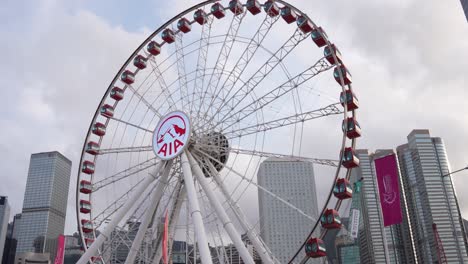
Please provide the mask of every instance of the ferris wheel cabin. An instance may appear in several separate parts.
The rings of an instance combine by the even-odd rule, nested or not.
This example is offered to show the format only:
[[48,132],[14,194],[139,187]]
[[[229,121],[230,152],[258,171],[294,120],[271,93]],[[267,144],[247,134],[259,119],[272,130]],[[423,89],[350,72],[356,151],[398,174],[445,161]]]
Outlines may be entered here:
[[335,79],[337,83],[341,85],[341,80],[339,72],[341,70],[342,75],[344,83],[342,84],[347,85],[348,85],[352,83],[352,77],[348,69],[343,65],[338,65],[340,66],[335,67],[333,75],[334,75],[334,79]]
[[356,96],[355,95],[352,91],[348,90],[344,91],[346,92],[341,92],[340,95],[340,102],[342,106],[347,105],[347,111],[351,111],[356,109],[359,107],[359,103]]
[[94,239],[93,238],[89,238],[87,237],[83,240],[85,240],[86,247],[90,247],[91,245],[94,241]]
[[178,22],[177,24],[177,28],[184,33],[187,33],[191,31],[191,25],[188,19],[184,18],[181,18]]
[[91,203],[88,201],[84,200],[80,200],[80,212],[86,214],[90,213],[91,211]]
[[82,231],[85,233],[91,233],[93,230],[93,226],[91,221],[84,219],[81,220],[82,227]]
[[212,14],[218,19],[220,19],[224,17],[225,15],[224,7],[219,3],[216,3],[212,5],[211,10]]
[[290,7],[288,6],[283,6],[285,7],[281,8],[281,15],[284,20],[289,24],[290,24],[296,21],[297,17],[297,15],[295,11]]
[[326,250],[324,242],[321,239],[317,238],[310,238],[306,243],[305,247],[305,251],[307,256],[313,258],[318,258],[326,256]]
[[342,224],[342,222],[338,212],[336,210],[332,209],[327,209],[321,218],[321,224],[323,228],[328,229],[337,229],[341,228]]
[[104,105],[100,108],[100,112],[102,116],[109,118],[112,118],[114,114],[114,108],[110,105],[106,104]]
[[127,70],[123,72],[121,76],[121,81],[122,81],[128,85],[130,85],[135,82],[135,77],[134,73],[130,72],[132,71]]
[[91,259],[93,264],[102,264],[104,263],[101,257],[92,257]]
[[[324,55],[327,60],[330,64],[336,64],[333,54],[335,55],[339,63],[342,63],[342,57],[341,53],[337,47],[336,48],[335,44],[331,44],[330,46],[326,46],[324,50]],[[331,45],[331,49],[330,47]]]
[[158,43],[154,41],[150,41],[147,46],[147,51],[151,54],[155,56],[160,54],[161,48],[161,47]]
[[93,174],[95,170],[95,164],[93,162],[89,161],[84,161],[82,165],[82,172],[86,174]]
[[173,31],[170,29],[168,28],[164,30],[163,31],[161,35],[162,38],[165,42],[169,43],[169,44],[174,42],[175,40],[175,35]]
[[246,3],[247,10],[253,15],[256,15],[260,13],[261,11],[261,7],[260,3],[256,0],[248,0]]
[[344,178],[341,178],[340,180],[339,178],[335,184],[333,191],[334,196],[341,200],[352,198],[352,193],[353,193],[351,184],[350,184],[348,180]]
[[326,45],[328,40],[328,37],[324,30],[320,27],[313,29],[311,33],[311,37],[314,42],[318,47],[322,47]]
[[361,136],[361,129],[359,124],[355,119],[354,117],[351,117],[344,120],[342,126],[343,132],[346,132],[346,134],[349,139],[353,139]]
[[194,14],[194,20],[201,25],[202,25],[208,22],[207,14],[202,9],[198,9]]
[[87,153],[93,155],[97,155],[99,151],[99,144],[95,142],[91,141],[90,141],[86,144],[85,151]]
[[345,168],[350,169],[356,167],[358,167],[360,162],[359,159],[355,153],[355,151],[350,147],[346,148],[345,149],[342,160],[342,164]]
[[91,182],[85,180],[81,180],[80,183],[80,192],[84,194],[90,194],[92,191],[92,187]]
[[238,0],[231,0],[229,3],[229,9],[236,15],[242,14],[244,11],[244,9],[242,3]]
[[117,101],[119,101],[123,99],[123,95],[124,93],[123,89],[122,89],[118,87],[113,87],[110,93],[110,97]]
[[97,122],[94,125],[93,123],[92,129],[92,133],[99,136],[104,136],[106,132],[106,126],[104,124]]
[[302,32],[304,33],[308,33],[312,31],[313,29],[313,25],[310,20],[309,20],[304,16],[299,16],[297,19],[297,25]]
[[269,0],[264,3],[264,9],[267,14],[271,17],[275,17],[279,15],[280,11],[280,9],[273,1]]
[[147,66],[147,60],[144,56],[140,55],[138,55],[134,58],[133,62],[134,66],[141,70],[142,69],[146,68]]

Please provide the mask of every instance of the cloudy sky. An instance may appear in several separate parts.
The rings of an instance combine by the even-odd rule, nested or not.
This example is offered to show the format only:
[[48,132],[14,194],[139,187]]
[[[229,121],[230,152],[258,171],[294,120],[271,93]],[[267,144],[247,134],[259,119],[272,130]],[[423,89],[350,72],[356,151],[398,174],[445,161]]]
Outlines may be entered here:
[[[65,1],[39,1],[5,0],[0,7],[0,49],[2,53],[0,86],[3,101],[0,107],[0,195],[7,195],[12,206],[12,215],[21,211],[30,153],[58,150],[74,161],[69,202],[74,203],[75,180],[82,144],[93,114],[110,81],[132,51],[156,28],[175,14],[198,2],[152,0],[136,1],[87,0]],[[459,1],[421,0],[336,0],[328,1],[290,1],[325,28],[339,46],[354,76],[354,88],[359,95],[361,107],[358,117],[366,135],[358,143],[359,148],[393,148],[406,142],[406,137],[413,128],[428,128],[433,136],[444,138],[453,170],[468,165],[468,25]],[[468,194],[463,187],[468,185],[468,170],[454,177],[463,215],[468,219]],[[76,226],[74,208],[70,207],[67,216],[67,233],[73,232]]]

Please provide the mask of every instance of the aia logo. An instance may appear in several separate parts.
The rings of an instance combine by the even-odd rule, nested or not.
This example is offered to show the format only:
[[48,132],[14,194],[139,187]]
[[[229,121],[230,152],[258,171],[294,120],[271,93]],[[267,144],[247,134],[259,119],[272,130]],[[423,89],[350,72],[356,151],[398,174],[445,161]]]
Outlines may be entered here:
[[160,158],[164,160],[172,159],[180,154],[188,143],[190,136],[190,125],[189,118],[182,112],[176,111],[178,112],[173,112],[165,116],[158,124],[155,130],[153,137],[153,149],[156,155]]

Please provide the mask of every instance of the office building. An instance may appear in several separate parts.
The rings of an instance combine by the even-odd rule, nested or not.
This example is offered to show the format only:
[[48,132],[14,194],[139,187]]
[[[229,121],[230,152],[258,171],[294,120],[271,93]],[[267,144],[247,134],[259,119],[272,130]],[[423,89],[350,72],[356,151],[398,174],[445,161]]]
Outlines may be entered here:
[[465,232],[451,176],[448,174],[451,170],[444,144],[441,138],[431,137],[428,130],[413,130],[408,136],[408,143],[397,148],[404,189],[408,195],[408,213],[410,217],[415,244],[416,254],[420,263],[439,263],[435,231],[432,228],[435,223],[448,263],[468,263]]
[[15,262],[15,257],[17,242],[17,236],[19,223],[21,218],[21,214],[16,214],[13,219],[14,220],[10,223],[9,224],[9,229],[7,233],[7,237],[5,245],[3,257],[2,262],[2,264],[14,264]]
[[466,18],[467,18],[467,22],[468,20],[468,0],[461,0],[461,4]]
[[81,241],[80,237],[78,233],[76,233],[72,235],[66,235],[65,238],[65,245],[64,260],[64,264],[75,264],[79,259],[83,253],[81,244],[82,244]]
[[6,196],[0,196],[0,260],[3,259],[4,250],[5,246],[5,242],[7,237],[8,228],[8,224],[10,215],[10,207],[8,203],[8,200]]
[[[261,237],[269,247],[273,254],[278,259],[280,263],[287,263],[301,245],[305,239],[304,235],[317,220],[318,216],[318,209],[313,166],[312,163],[288,159],[270,158],[261,163],[257,176],[258,184],[276,195],[285,199],[313,219],[309,219],[264,191],[259,190],[258,194]],[[306,254],[302,251],[299,260]]]
[[19,223],[17,235],[17,246],[16,250],[17,256],[21,253],[31,252],[40,253],[49,253],[52,261],[55,257],[57,240],[58,236],[64,232],[71,168],[72,162],[57,151],[33,154],[31,156],[25,192],[21,219]]

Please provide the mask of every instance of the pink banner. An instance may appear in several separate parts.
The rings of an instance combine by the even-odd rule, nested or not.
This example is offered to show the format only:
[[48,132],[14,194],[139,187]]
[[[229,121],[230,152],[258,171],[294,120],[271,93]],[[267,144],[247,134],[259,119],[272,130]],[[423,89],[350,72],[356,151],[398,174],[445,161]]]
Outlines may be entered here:
[[163,241],[162,249],[163,251],[163,263],[166,264],[168,263],[168,212],[166,209],[166,212],[164,222]]
[[398,224],[402,222],[402,213],[400,203],[399,178],[399,175],[396,157],[394,153],[393,155],[386,156],[382,158],[375,159],[375,163],[376,173],[379,190],[380,201],[381,205],[384,223],[384,226],[389,226],[394,224]]
[[64,262],[65,241],[65,236],[63,235],[59,235],[57,244],[57,248],[56,257],[54,263],[55,264],[63,264]]

